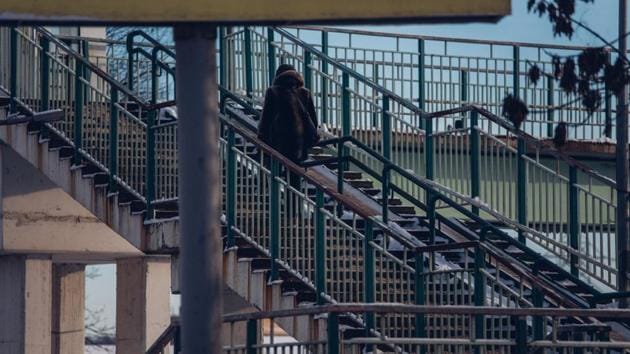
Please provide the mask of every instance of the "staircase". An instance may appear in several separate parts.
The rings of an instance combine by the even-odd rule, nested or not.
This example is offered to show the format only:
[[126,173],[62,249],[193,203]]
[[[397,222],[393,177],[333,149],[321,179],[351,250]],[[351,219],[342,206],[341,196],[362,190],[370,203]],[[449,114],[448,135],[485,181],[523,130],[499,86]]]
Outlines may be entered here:
[[[380,132],[382,142],[375,143],[373,130],[350,130],[355,140],[339,141],[312,150],[312,168],[298,167],[258,140],[253,133],[257,111],[252,102],[229,89],[221,89],[221,141],[224,200],[224,277],[226,285],[260,310],[297,309],[319,304],[352,302],[517,307],[585,307],[601,292],[474,213],[474,207],[489,212],[479,201],[438,183],[417,177],[403,167],[390,167],[393,175],[389,183],[375,166],[401,162],[390,159],[396,150],[387,145],[386,130]],[[42,28],[2,29],[3,35],[16,36],[21,47],[30,47],[48,68],[39,82],[52,83],[46,88],[32,84],[0,82],[9,99],[6,109],[61,108],[67,117],[60,123],[12,126],[0,134],[3,140],[143,252],[171,254],[177,261],[178,239],[176,122],[156,122],[160,106],[146,102]],[[366,314],[348,312],[339,317],[344,340],[362,336],[401,337],[421,334],[435,338],[471,337],[470,319],[428,315],[419,322],[417,315],[393,313]],[[326,323],[321,319],[307,316],[302,320],[291,318],[277,319],[277,323],[300,342],[324,336]],[[475,335],[479,338],[516,337],[516,327],[506,318],[480,318]],[[529,325],[533,337],[544,337],[547,319],[542,315]],[[299,191],[287,183],[286,171],[297,173],[302,181]],[[568,318],[564,324],[590,324],[591,318]],[[173,289],[178,290],[177,264],[175,260]],[[398,139],[408,139],[408,135],[389,130]],[[361,134],[373,138],[362,146]],[[344,126],[333,127],[332,132],[344,132]],[[387,120],[388,114],[384,111],[379,119]],[[448,209],[459,218],[441,211]],[[470,112],[485,113],[477,107]],[[401,107],[409,104],[399,99]],[[345,108],[340,115],[350,115]]]

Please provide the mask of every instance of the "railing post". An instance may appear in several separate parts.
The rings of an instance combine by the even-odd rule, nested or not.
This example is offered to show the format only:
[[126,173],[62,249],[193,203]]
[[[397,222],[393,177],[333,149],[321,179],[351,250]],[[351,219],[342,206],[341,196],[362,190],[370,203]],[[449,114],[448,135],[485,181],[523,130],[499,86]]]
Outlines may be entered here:
[[[371,219],[364,219],[365,225],[364,254],[364,302],[369,304],[375,302],[375,286],[374,282],[375,276],[375,271],[374,250],[371,244],[374,240],[373,223]],[[374,313],[365,313],[366,323],[366,336],[370,336],[370,332],[374,327],[375,324]]]
[[227,224],[227,247],[230,248],[235,246],[235,237],[233,228],[235,224],[236,198],[236,174],[236,154],[234,150],[235,146],[235,133],[233,128],[228,127],[227,147],[227,169],[226,173],[227,181],[227,198],[226,202]]
[[[349,80],[349,76],[347,72],[342,73],[342,136],[351,136],[351,120],[350,103]],[[344,171],[347,169],[347,165],[344,160],[339,167],[338,171]],[[348,148],[344,146],[342,153],[342,157],[348,156]]]
[[11,68],[9,88],[10,92],[10,112],[13,113],[17,112],[17,104],[16,100],[17,96],[17,86],[18,64],[17,53],[18,55],[18,47],[17,49],[18,38],[17,27],[11,27],[10,36],[10,66]]
[[109,156],[110,160],[109,173],[109,191],[114,192],[118,189],[115,180],[118,170],[118,105],[117,107],[118,99],[118,91],[113,85],[110,89],[110,145]]
[[320,306],[325,303],[324,296],[323,296],[326,292],[326,274],[325,261],[326,253],[325,230],[325,216],[323,211],[324,205],[324,195],[322,189],[317,189],[316,194],[315,226],[316,230],[315,256],[316,260],[316,290],[317,292],[316,296],[317,302]]
[[148,113],[147,123],[146,127],[147,131],[146,133],[147,137],[146,147],[147,151],[146,150],[147,161],[145,174],[146,176],[146,196],[147,212],[146,219],[151,219],[155,216],[153,214],[154,208],[153,204],[155,193],[155,127],[156,112],[155,109],[151,109]]
[[[478,128],[478,123],[479,114],[476,110],[472,110],[470,116],[470,129],[471,131],[470,135],[471,169],[471,198],[475,199],[480,196],[480,134]],[[473,205],[472,210],[476,215],[479,215],[479,208]]]
[[388,206],[389,202],[391,170],[390,166],[385,165],[382,172],[381,191],[381,195],[382,199],[381,203],[382,207],[382,219],[385,224],[389,223],[388,222],[388,214],[389,210]]
[[389,114],[390,104],[390,98],[387,96],[383,96],[382,109],[382,127],[381,131],[382,139],[382,154],[386,159],[391,160],[391,153],[392,149],[391,142],[392,130],[390,112]]
[[304,82],[305,88],[309,90],[310,91],[312,91],[312,71],[311,67],[312,63],[312,55],[310,51],[306,50],[304,52]]
[[174,350],[174,354],[182,354],[181,335],[181,325],[180,325],[176,327],[176,329],[173,342]]
[[133,42],[134,36],[131,32],[126,38],[126,48],[128,57],[127,70],[127,86],[132,93],[134,89],[134,79],[135,61],[133,49]]
[[50,60],[48,54],[50,50],[50,42],[48,38],[43,35],[40,39],[40,44],[41,48],[40,55],[40,100],[41,104],[40,107],[43,112],[49,109],[50,75]]
[[460,73],[461,86],[460,89],[460,99],[462,103],[467,102],[468,102],[469,97],[468,96],[468,72],[465,70],[461,70]]
[[514,96],[519,98],[520,94],[520,47],[515,45],[514,47],[513,45],[513,84]]
[[[534,340],[542,340],[544,336],[544,327],[543,320],[542,316],[533,316],[532,323],[533,321],[533,334]],[[541,290],[538,286],[533,286],[532,291],[532,303],[534,307],[538,308],[542,308],[543,306],[544,295]],[[538,276],[539,272],[537,264],[535,264],[532,269],[534,277]]]
[[279,181],[278,183],[279,173],[279,168],[278,161],[272,158],[271,163],[271,187],[270,204],[270,221],[271,233],[270,237],[271,269],[270,280],[274,281],[278,279],[278,269],[277,260],[279,256],[279,238],[280,230],[279,230],[280,214]]
[[[426,108],[425,103],[425,43],[424,39],[418,39],[418,50],[419,54],[418,61],[419,59],[418,68],[418,105],[424,112]],[[420,121],[420,129],[425,129],[425,122],[422,118]]]
[[258,324],[256,319],[248,319],[246,327],[246,354],[257,354],[258,352],[257,348],[256,348],[258,340]]
[[436,228],[436,207],[437,199],[429,192],[426,193],[431,196],[428,201],[427,210],[427,214],[429,221],[429,244],[431,245],[435,244]]
[[83,106],[84,105],[83,98],[83,93],[84,93],[82,80],[83,64],[77,59],[75,63],[74,87],[75,91],[74,110],[75,115],[74,124],[74,150],[73,165],[81,165],[81,157],[80,150],[82,147],[82,128]]
[[[605,122],[604,135],[609,138],[613,137],[612,136],[613,121],[612,114],[612,94],[611,90],[607,87],[605,87],[605,93],[604,97],[605,107]],[[607,54],[607,60],[610,65],[611,55],[609,51]]]
[[[478,243],[475,248],[474,267],[474,302],[475,306],[484,306],[486,297],[485,290],[485,277],[482,271],[485,267],[485,255],[483,250]],[[484,321],[484,315],[477,315],[475,318],[475,339],[480,339],[484,338]],[[479,353],[480,347],[476,347],[475,352]]]
[[526,319],[522,318],[518,316],[512,316],[512,320],[515,326],[515,354],[524,354],[528,353],[527,346],[527,326]]
[[244,71],[245,76],[246,92],[247,97],[253,97],[253,77],[252,58],[251,35],[251,31],[249,27],[245,27],[244,32],[244,51],[245,61],[244,59],[245,67],[245,73]]
[[[415,305],[425,305],[425,293],[426,283],[425,285],[426,278],[424,272],[424,254],[421,252],[416,252],[415,257],[415,264],[414,283],[415,287],[414,291],[415,295]],[[426,319],[424,314],[417,314],[415,317],[415,334],[416,338],[422,338],[426,337]],[[426,346],[420,346],[420,353],[422,354],[426,353]]]
[[226,31],[224,26],[220,26],[218,30],[219,36],[219,84],[224,87],[227,87],[225,79],[226,79],[226,42],[225,35]]
[[269,83],[268,86],[272,85],[275,77],[276,63],[276,50],[274,44],[273,46],[275,32],[273,28],[269,27],[267,29],[267,35],[268,67],[268,79]]
[[339,354],[340,350],[339,349],[339,329],[338,314],[333,312],[328,314],[327,329],[327,343],[328,349],[327,354]]
[[342,167],[345,162],[344,159],[344,155],[345,145],[342,140],[340,140],[337,145],[337,161],[338,165],[337,182],[337,192],[341,194],[343,194],[344,190],[344,173]]
[[[328,122],[328,83],[327,79],[328,69],[328,64],[326,60],[322,60],[322,64],[321,71],[322,69],[321,88],[321,122],[325,124]],[[328,46],[329,48],[328,39],[328,32],[323,29],[321,43],[322,41],[322,52],[328,57]]]
[[547,125],[547,137],[553,137],[554,133],[555,110],[554,107],[555,103],[554,94],[554,78],[551,76],[547,76],[546,79],[547,87],[546,92],[547,90],[547,104],[548,108],[547,113],[547,121],[549,122]]
[[[576,251],[579,251],[579,241],[580,227],[579,222],[578,189],[577,168],[574,166],[569,166],[569,189],[568,193],[569,205],[569,213],[568,217],[569,221],[569,236],[570,248]],[[579,261],[577,254],[570,254],[570,270],[572,275],[579,277],[578,263]]]
[[[518,137],[517,148],[517,204],[518,221],[522,226],[527,226],[527,185],[528,181],[527,174],[527,167],[525,158],[526,150],[526,145],[524,140],[522,137]],[[519,229],[518,236],[518,241],[524,244],[526,243],[526,237],[525,232]]]
[[151,60],[151,102],[156,105],[158,98],[158,70],[156,46],[152,51]]

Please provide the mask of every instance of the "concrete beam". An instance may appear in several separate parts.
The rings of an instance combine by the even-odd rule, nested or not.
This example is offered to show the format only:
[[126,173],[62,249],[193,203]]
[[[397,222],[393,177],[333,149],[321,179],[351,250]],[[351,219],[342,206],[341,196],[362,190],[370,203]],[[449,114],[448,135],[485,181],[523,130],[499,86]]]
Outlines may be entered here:
[[170,309],[171,279],[170,256],[145,256],[117,260],[116,325],[116,354],[129,354],[144,353],[170,324]]
[[52,291],[52,354],[84,354],[85,350],[85,265],[79,264],[53,264]]
[[51,283],[52,263],[49,257],[45,257],[21,255],[0,256],[0,353],[7,354],[51,354],[51,310],[52,306]]

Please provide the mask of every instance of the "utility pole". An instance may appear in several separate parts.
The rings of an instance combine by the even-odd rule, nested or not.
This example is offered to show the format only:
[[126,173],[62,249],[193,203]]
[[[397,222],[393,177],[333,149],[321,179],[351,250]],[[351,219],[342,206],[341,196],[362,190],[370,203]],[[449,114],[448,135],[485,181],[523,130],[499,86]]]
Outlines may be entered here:
[[222,273],[222,243],[220,231],[221,185],[219,162],[219,132],[216,48],[216,26],[197,24],[175,25],[177,105],[179,114],[178,125],[179,197],[181,248],[182,342],[182,352],[187,353],[221,353],[222,297],[223,284]]
[[[618,103],[616,129],[616,173],[617,195],[617,222],[616,233],[617,237],[618,287],[619,291],[630,291],[630,282],[628,278],[630,273],[629,264],[630,250],[628,229],[628,186],[629,162],[630,156],[628,146],[628,85],[625,85],[617,97]],[[626,55],[627,51],[627,0],[619,0],[619,49],[620,55]],[[628,303],[625,299],[620,301],[620,307],[628,307]]]

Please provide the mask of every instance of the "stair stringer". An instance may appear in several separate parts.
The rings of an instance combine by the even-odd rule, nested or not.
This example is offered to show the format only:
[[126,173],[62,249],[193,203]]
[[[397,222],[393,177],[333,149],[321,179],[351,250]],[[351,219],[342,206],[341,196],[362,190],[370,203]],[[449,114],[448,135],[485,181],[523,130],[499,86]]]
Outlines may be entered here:
[[96,185],[93,176],[82,174],[81,166],[73,166],[70,158],[60,156],[60,150],[56,148],[49,148],[48,140],[41,139],[38,131],[29,132],[27,124],[10,125],[0,126],[0,140],[15,151],[23,158],[36,168],[109,227],[128,241],[135,247],[143,251],[146,247],[146,232],[142,213],[131,213],[131,205],[119,204],[117,193],[108,193],[107,185]]

